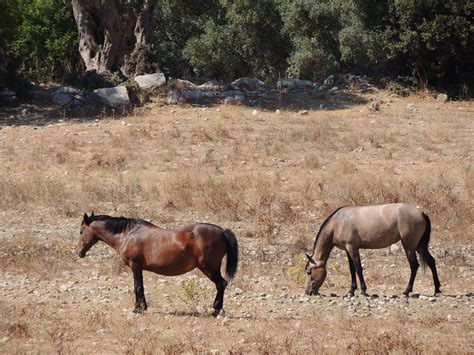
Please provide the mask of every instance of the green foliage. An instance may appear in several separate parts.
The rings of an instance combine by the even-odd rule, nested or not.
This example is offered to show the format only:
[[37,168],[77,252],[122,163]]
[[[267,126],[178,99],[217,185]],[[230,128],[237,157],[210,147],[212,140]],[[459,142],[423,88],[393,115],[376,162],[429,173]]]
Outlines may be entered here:
[[127,79],[124,75],[119,72],[111,73],[113,72],[105,71],[98,73],[94,70],[90,70],[81,75],[73,74],[69,76],[65,80],[67,84],[79,86],[86,89],[90,90],[94,90],[100,88],[104,88],[117,86],[127,81]]
[[[284,74],[319,81],[331,74],[342,71],[389,78],[386,84],[398,92],[406,94],[408,86],[399,77],[415,78],[419,87],[432,86],[465,96],[474,90],[474,71],[472,63],[474,56],[474,2],[467,0],[296,0],[206,0],[198,2],[183,0],[163,0],[158,2],[153,16],[154,40],[152,46],[141,49],[128,58],[130,72],[156,71],[148,64],[158,61],[161,69],[168,75],[178,77],[193,75],[203,75],[218,79],[234,79],[241,76],[249,76],[271,81]],[[35,80],[62,80],[76,76],[83,70],[78,51],[77,31],[71,8],[71,2],[67,0],[0,0],[2,19],[0,27],[0,80],[5,81],[6,74],[20,72]],[[120,1],[120,13],[136,11],[144,0]],[[102,78],[90,74],[85,76],[86,86],[94,87]],[[105,0],[93,2],[103,13]]]
[[287,0],[280,2],[280,9],[283,20],[283,30],[290,38],[292,49],[289,61],[289,66],[288,73],[305,79],[320,80],[332,72],[339,68],[341,56],[338,35],[342,27],[341,18],[342,8],[338,0],[327,1],[323,0],[303,0],[295,2]]
[[18,3],[21,14],[21,24],[19,28],[18,38],[13,42],[14,53],[21,61],[26,73],[34,80],[60,79],[77,68],[80,62],[78,52],[77,32],[70,2],[59,0],[37,0],[31,1],[19,0]]
[[232,79],[241,76],[251,76],[266,80],[271,79],[276,79],[285,67],[285,60],[288,55],[288,41],[285,35],[281,33],[282,21],[277,7],[274,1],[268,0],[256,1],[244,0],[222,3],[225,10],[225,17],[222,22],[212,18],[206,22],[203,28],[203,33],[190,39],[183,51],[185,57],[189,62],[197,74]]
[[13,58],[12,51],[12,44],[16,36],[19,24],[19,10],[17,1],[4,0],[0,0],[0,7],[2,10],[2,17],[0,27],[0,84],[5,82],[9,67]]
[[219,18],[224,17],[223,8],[218,0],[207,0],[196,2],[191,2],[184,0],[163,0],[158,2],[153,18],[154,44],[162,71],[171,76],[178,77],[187,77],[192,71],[192,67],[185,56],[183,51],[187,43],[191,38],[200,36],[204,32],[207,21],[214,21],[219,24]]

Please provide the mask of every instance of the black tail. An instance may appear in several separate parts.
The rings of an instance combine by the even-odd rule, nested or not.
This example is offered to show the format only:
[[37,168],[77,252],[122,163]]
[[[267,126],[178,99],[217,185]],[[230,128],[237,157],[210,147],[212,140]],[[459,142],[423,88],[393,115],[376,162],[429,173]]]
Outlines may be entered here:
[[417,247],[417,250],[421,258],[423,266],[428,265],[432,271],[434,284],[435,288],[435,296],[441,292],[440,289],[441,284],[440,283],[436,267],[436,263],[434,257],[429,253],[428,247],[430,239],[431,229],[431,222],[428,216],[424,212],[423,214],[426,224],[425,231]]
[[229,229],[225,229],[223,232],[226,240],[227,246],[227,252],[226,273],[228,281],[231,281],[234,277],[237,271],[238,263],[238,244],[237,239],[234,233]]
[[418,245],[417,250],[420,256],[423,267],[426,267],[427,261],[429,259],[430,255],[428,251],[428,247],[430,239],[431,231],[431,222],[429,217],[424,213],[422,213],[426,223],[426,225],[424,233]]

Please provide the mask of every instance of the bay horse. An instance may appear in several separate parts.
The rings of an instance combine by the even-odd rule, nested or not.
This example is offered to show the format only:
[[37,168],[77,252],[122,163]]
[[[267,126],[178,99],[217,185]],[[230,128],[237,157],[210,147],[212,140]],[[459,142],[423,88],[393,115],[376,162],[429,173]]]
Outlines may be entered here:
[[[134,219],[122,217],[113,217],[105,215],[84,214],[80,229],[80,238],[77,249],[78,256],[83,258],[91,247],[100,240],[112,247],[119,255],[123,262],[132,269],[134,280],[134,290],[136,299],[134,313],[141,313],[147,309],[147,304],[144,293],[143,278],[143,270],[149,271],[166,276],[174,276],[186,273],[196,268],[200,269],[216,286],[217,292],[213,306],[215,315],[222,314],[224,292],[229,281],[233,279],[236,273],[238,264],[238,243],[235,235],[231,230],[210,224],[194,224],[175,230],[166,230],[140,219]],[[227,255],[226,267],[225,271],[228,281],[222,277],[220,270],[223,256]]]
[[332,250],[335,246],[340,249],[346,251],[351,275],[351,285],[348,295],[353,296],[357,287],[356,272],[361,286],[361,295],[366,296],[366,285],[364,281],[359,249],[376,249],[388,247],[400,240],[405,251],[410,267],[411,273],[408,285],[403,293],[406,297],[411,293],[419,265],[415,251],[420,255],[422,263],[428,265],[432,272],[436,296],[440,293],[440,283],[437,272],[435,260],[428,250],[431,231],[431,222],[428,216],[415,206],[403,203],[369,206],[341,207],[334,211],[322,224],[314,242],[312,255],[306,254],[307,260],[305,270],[307,274],[305,288],[306,294],[311,295],[317,294],[326,277],[326,264]]

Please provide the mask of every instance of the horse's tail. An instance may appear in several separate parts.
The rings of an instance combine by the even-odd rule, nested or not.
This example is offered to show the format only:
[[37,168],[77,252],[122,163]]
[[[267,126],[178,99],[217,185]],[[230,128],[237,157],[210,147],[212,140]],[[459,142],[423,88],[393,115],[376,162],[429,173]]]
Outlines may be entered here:
[[426,223],[425,230],[418,244],[417,249],[418,252],[420,256],[423,267],[426,267],[426,264],[429,257],[428,245],[429,245],[431,230],[431,222],[429,216],[424,213],[422,213],[423,217],[424,218]]
[[237,271],[238,263],[238,244],[237,239],[234,233],[230,229],[226,229],[223,231],[226,241],[227,248],[226,250],[227,256],[226,269],[226,273],[228,281],[230,281],[234,278]]

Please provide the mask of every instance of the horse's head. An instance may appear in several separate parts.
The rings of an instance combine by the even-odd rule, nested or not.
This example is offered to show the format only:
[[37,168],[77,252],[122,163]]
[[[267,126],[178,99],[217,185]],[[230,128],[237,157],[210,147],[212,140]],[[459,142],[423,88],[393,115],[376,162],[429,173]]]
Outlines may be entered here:
[[90,217],[85,213],[81,224],[80,231],[80,238],[77,249],[79,258],[85,257],[86,253],[98,240],[98,238],[95,233],[94,229],[91,225],[93,218],[94,214],[93,211]]
[[327,274],[326,269],[325,263],[322,261],[315,261],[309,254],[305,254],[308,259],[305,270],[307,274],[305,285],[305,291],[307,295],[314,295],[318,294],[319,290],[325,279]]

